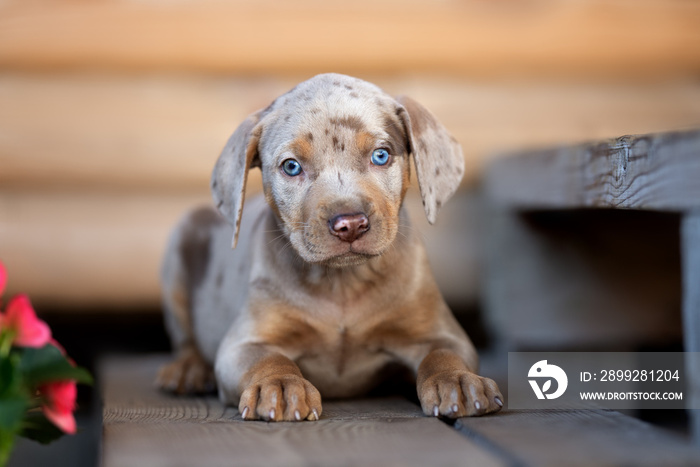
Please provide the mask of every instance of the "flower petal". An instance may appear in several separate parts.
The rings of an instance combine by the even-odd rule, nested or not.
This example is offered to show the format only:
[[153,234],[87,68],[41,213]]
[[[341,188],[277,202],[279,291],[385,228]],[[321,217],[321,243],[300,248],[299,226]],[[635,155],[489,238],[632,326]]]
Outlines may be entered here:
[[0,260],[0,297],[3,293],[7,282],[7,273],[5,268],[2,262]]
[[77,383],[72,380],[67,381],[60,381],[48,383],[41,386],[39,390],[51,408],[61,412],[71,412],[75,409],[77,394]]
[[46,417],[55,425],[65,433],[72,434],[76,433],[76,424],[73,412],[76,406],[77,390],[77,385],[75,381],[59,381],[45,384],[40,387],[39,391],[44,400],[42,410]]
[[75,434],[77,430],[76,422],[72,412],[65,412],[53,410],[47,406],[43,406],[42,410],[45,416],[56,426],[65,433],[70,434]]
[[49,326],[43,321],[38,318],[27,296],[25,295],[16,295],[9,303],[6,310],[6,315],[4,319],[4,326],[13,330],[16,334],[13,343],[18,346],[27,347],[42,347],[51,341],[51,332]]

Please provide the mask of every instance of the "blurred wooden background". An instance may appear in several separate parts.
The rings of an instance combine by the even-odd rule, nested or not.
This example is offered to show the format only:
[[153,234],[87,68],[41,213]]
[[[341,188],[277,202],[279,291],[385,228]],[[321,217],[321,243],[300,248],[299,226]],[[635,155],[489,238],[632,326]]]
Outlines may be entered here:
[[[700,3],[687,0],[384,0],[345,2],[311,0],[288,2],[229,0],[0,0],[0,258],[10,270],[10,291],[28,291],[35,302],[78,309],[113,308],[138,310],[158,304],[158,266],[169,229],[186,208],[209,200],[208,177],[221,148],[238,123],[301,80],[326,71],[348,73],[375,82],[393,94],[409,94],[432,110],[463,144],[468,171],[462,192],[446,208],[436,227],[426,228],[414,193],[408,203],[427,242],[439,282],[452,301],[467,303],[478,299],[479,237],[477,188],[484,162],[505,150],[700,126]],[[253,177],[251,191],[259,190],[259,177]]]

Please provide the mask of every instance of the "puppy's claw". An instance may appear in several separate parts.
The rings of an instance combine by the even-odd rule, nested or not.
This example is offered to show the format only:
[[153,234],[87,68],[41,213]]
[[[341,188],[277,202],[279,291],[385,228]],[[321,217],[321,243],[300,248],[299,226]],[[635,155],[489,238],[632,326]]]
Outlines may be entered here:
[[295,410],[294,412],[294,416],[297,421],[299,421],[301,420],[301,416],[299,410]]
[[269,417],[271,421],[274,421],[275,419],[275,409],[271,409],[269,413]]
[[453,413],[455,413],[456,414],[459,410],[459,408],[457,404],[453,404],[451,408]]
[[315,408],[313,409],[312,410],[314,417],[313,421],[314,420],[319,420],[320,418],[318,413],[316,409]]
[[439,409],[437,405],[435,405],[433,409],[433,416],[438,417],[439,413]]
[[501,407],[503,407],[503,403],[501,399],[499,397],[495,397],[494,400],[496,403],[497,404]]
[[479,401],[475,401],[475,404],[474,404],[477,411],[479,411],[481,409],[481,405]]
[[243,410],[241,414],[241,417],[245,420],[249,411],[249,408],[246,406]]

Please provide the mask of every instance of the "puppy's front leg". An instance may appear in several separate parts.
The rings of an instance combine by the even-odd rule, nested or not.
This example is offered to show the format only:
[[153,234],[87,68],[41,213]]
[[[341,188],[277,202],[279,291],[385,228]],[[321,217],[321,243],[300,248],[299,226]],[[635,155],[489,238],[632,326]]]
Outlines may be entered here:
[[417,373],[417,389],[423,412],[427,415],[455,418],[465,416],[476,416],[498,411],[503,407],[503,398],[495,382],[488,378],[482,377],[471,371],[457,353],[447,348],[438,348],[429,352],[419,365]]
[[263,419],[269,421],[287,421],[318,420],[322,412],[320,392],[304,377],[296,364],[273,347],[262,344],[245,344],[221,349],[216,363],[216,373],[221,397],[225,403],[237,404],[243,420]]

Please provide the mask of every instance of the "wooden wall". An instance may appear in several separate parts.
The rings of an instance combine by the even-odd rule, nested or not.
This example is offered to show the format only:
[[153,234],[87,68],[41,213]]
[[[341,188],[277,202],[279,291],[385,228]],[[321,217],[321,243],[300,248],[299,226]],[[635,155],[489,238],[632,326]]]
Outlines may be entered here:
[[[495,2],[472,0],[391,0],[344,2],[304,0],[298,2],[187,0],[0,0],[0,259],[8,265],[11,291],[24,290],[39,302],[76,308],[119,307],[132,310],[158,303],[157,269],[169,227],[188,206],[208,201],[208,175],[225,140],[243,118],[298,82],[320,72],[338,71],[370,79],[394,94],[409,94],[430,108],[463,144],[468,172],[459,199],[435,228],[427,228],[420,217],[418,226],[426,237],[439,281],[454,300],[475,301],[478,287],[479,249],[478,205],[473,198],[485,161],[502,151],[556,143],[700,126],[700,3],[683,0],[506,0]],[[414,195],[409,202],[419,217],[420,211]],[[259,177],[253,177],[251,191],[259,190]],[[453,280],[464,276],[467,286]]]

